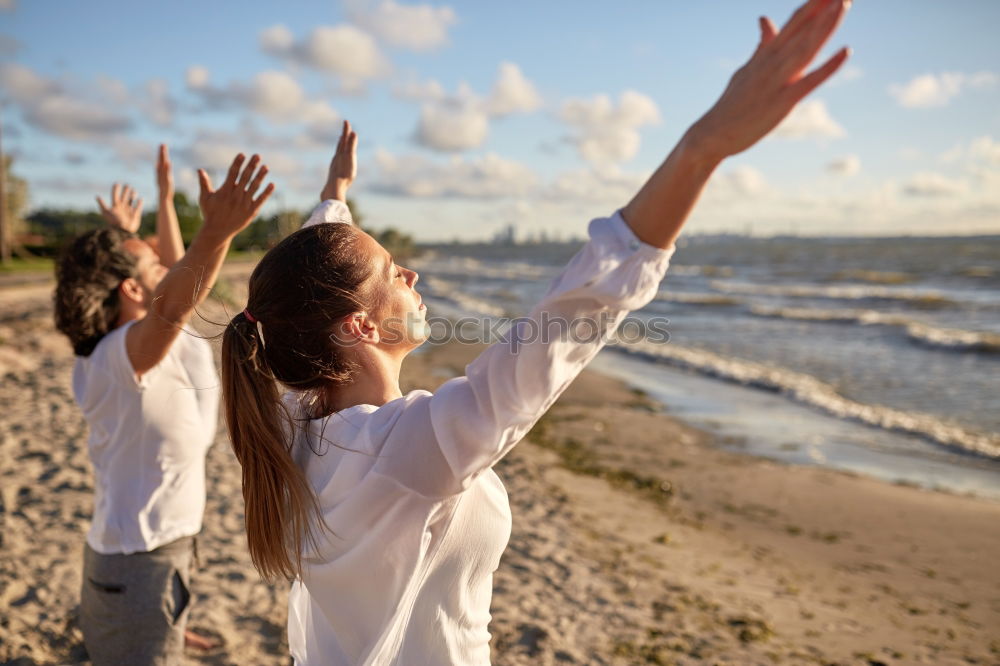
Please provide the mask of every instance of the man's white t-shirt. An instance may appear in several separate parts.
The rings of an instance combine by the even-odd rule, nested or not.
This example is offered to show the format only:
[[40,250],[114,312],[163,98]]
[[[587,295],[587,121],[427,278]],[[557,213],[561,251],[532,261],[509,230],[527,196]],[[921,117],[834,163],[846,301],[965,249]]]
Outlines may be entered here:
[[186,327],[160,363],[138,379],[128,358],[125,341],[133,321],[112,331],[101,340],[89,357],[77,357],[73,375],[73,392],[90,428],[88,448],[95,475],[95,498],[93,520],[86,540],[92,549],[103,554],[146,552],[186,536],[200,532],[205,503],[205,456],[216,434],[220,388],[209,343]]

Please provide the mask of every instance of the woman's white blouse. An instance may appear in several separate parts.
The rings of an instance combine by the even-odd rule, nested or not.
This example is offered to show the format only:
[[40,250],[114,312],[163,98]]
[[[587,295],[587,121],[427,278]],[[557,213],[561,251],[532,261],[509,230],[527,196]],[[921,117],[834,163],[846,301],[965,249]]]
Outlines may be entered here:
[[[494,343],[466,367],[466,375],[446,382],[433,394],[419,389],[382,406],[359,405],[310,422],[294,443],[293,454],[316,492],[328,532],[304,554],[302,579],[293,584],[289,601],[288,636],[293,657],[300,666],[490,664],[488,621],[493,575],[510,534],[511,516],[505,487],[491,468],[515,445],[594,356],[630,310],[640,308],[653,299],[673,253],[640,242],[618,214],[591,221],[589,241],[570,262],[530,314],[513,326],[507,342]],[[309,220],[314,223],[343,212],[332,202],[324,202]],[[303,414],[296,393],[285,397],[294,414]],[[575,323],[565,335],[558,330],[560,322]],[[549,336],[538,335],[542,323],[549,328]]]

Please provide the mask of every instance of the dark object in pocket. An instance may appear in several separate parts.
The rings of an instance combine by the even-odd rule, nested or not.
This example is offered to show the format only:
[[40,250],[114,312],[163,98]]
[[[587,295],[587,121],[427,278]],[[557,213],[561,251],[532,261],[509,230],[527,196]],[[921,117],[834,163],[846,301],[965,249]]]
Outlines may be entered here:
[[102,583],[88,577],[88,580],[94,587],[103,592],[111,594],[121,594],[125,592],[126,586],[122,584],[108,583]]
[[172,577],[173,619],[175,625],[189,604],[191,599],[191,594],[180,572],[175,570]]

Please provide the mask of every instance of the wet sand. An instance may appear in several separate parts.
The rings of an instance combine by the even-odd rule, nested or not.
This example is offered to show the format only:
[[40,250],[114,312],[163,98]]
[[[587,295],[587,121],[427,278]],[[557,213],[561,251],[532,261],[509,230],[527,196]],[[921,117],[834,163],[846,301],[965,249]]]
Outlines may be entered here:
[[[715,449],[712,436],[675,420],[647,396],[596,373],[584,373],[516,450],[497,467],[509,491],[514,517],[513,537],[496,575],[492,625],[494,664],[1000,664],[1000,503],[890,484],[822,469],[793,467]],[[86,453],[86,428],[69,392],[72,352],[51,326],[49,284],[33,284],[0,291],[0,664],[87,663],[76,619],[82,548],[91,510],[92,477]],[[190,627],[220,642],[215,651],[187,654],[189,663],[261,665],[289,663],[284,633],[286,585],[265,586],[250,564],[243,532],[239,468],[221,429],[208,457],[209,491]],[[455,345],[425,349],[405,366],[402,389],[431,388],[461,371],[477,349]],[[236,303],[240,292],[237,279],[219,289]],[[207,318],[221,321],[223,310],[218,304],[203,308]]]

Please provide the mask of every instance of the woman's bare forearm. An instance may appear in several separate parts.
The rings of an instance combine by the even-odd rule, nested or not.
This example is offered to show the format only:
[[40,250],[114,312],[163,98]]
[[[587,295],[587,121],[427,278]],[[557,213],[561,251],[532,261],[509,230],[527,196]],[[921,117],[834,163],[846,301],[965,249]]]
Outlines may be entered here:
[[673,245],[708,181],[721,159],[713,156],[705,149],[696,126],[689,130],[666,159],[622,211],[623,218],[639,239],[647,244],[666,249]]
[[686,133],[677,146],[621,213],[639,239],[651,245],[666,248],[674,243],[714,170],[725,157],[742,152],[761,140],[786,117],[800,100],[825,81],[846,61],[850,49],[842,48],[820,66],[808,73],[807,68],[836,29],[850,5],[850,0],[808,0],[793,15],[779,32],[767,17],[760,18],[761,37],[757,49],[746,64],[735,72],[719,100]]

